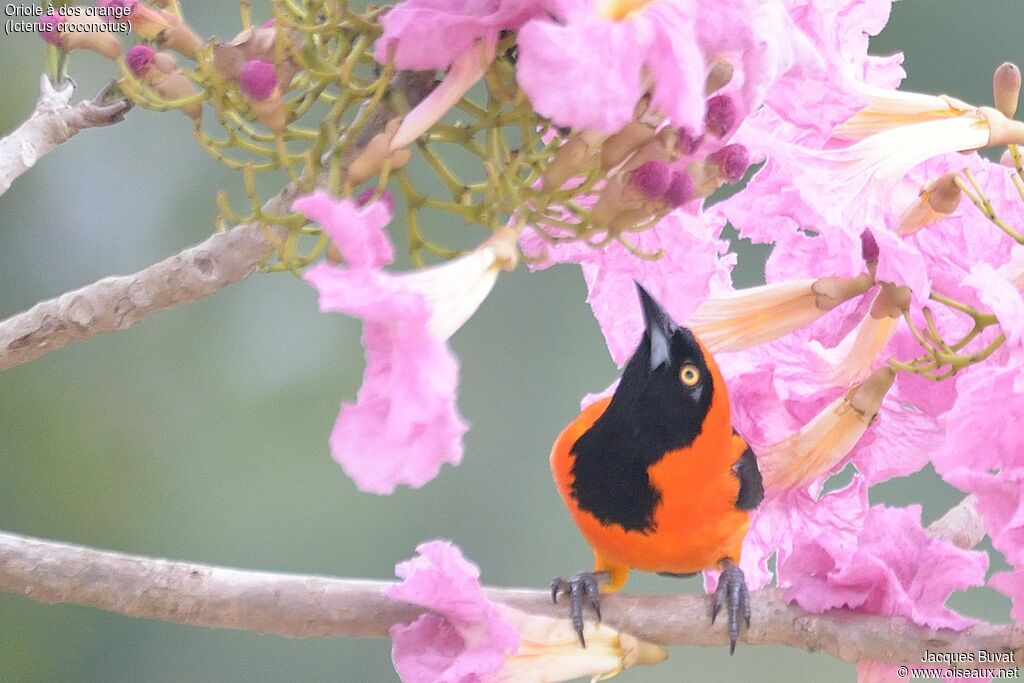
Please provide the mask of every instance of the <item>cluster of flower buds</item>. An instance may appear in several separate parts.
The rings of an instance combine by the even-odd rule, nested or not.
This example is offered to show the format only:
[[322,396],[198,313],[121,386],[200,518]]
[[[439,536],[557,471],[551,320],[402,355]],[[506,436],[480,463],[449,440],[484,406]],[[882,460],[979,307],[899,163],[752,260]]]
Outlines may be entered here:
[[[674,126],[650,108],[648,99],[640,102],[636,117],[619,131],[609,135],[588,131],[572,132],[558,149],[542,179],[543,190],[560,191],[567,186],[588,187],[588,179],[596,175],[606,180],[596,191],[588,228],[614,234],[648,224],[668,212],[709,196],[723,184],[740,182],[750,164],[748,151],[743,145],[727,143],[740,122],[740,115],[733,99],[727,95],[713,95],[707,100],[703,134],[695,137],[684,128]],[[732,71],[725,62],[716,62],[708,76],[708,88],[711,93],[727,84]]]

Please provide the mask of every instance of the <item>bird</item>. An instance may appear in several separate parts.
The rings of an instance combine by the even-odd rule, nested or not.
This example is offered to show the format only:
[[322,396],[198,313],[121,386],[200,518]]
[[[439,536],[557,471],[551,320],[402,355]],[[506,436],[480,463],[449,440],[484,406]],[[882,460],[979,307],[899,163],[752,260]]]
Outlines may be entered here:
[[711,568],[722,570],[710,609],[712,625],[721,609],[727,606],[730,655],[735,651],[742,616],[749,629],[751,611],[749,594],[740,564],[740,549],[750,523],[750,514],[765,497],[762,479],[753,450],[731,426],[730,405],[726,385],[713,357],[689,329],[674,322],[665,309],[639,283],[635,283],[644,319],[643,335],[612,395],[588,405],[557,437],[550,455],[551,470],[560,496],[595,556],[594,571],[580,571],[567,580],[557,577],[551,582],[551,598],[556,604],[560,595],[568,597],[570,617],[583,648],[584,604],[589,605],[600,622],[600,594],[616,592],[626,583],[631,569],[682,578]]

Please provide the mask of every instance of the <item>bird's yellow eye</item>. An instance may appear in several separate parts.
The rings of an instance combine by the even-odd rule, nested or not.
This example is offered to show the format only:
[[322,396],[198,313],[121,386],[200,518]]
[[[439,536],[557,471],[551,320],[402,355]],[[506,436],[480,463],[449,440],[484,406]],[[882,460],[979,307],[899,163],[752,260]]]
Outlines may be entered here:
[[700,380],[701,374],[699,369],[695,365],[687,364],[681,368],[680,375],[681,382],[688,387],[694,387]]

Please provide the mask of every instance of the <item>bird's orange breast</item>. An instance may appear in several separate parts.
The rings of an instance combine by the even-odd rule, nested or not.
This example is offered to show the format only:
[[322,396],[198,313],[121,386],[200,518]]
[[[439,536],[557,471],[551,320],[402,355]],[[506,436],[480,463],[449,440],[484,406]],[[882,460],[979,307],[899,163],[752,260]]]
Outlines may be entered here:
[[572,449],[577,440],[588,430],[607,408],[611,399],[603,399],[589,406],[561,433],[552,450],[550,461],[556,485],[574,520],[603,565],[657,572],[690,573],[710,568],[726,557],[738,563],[741,544],[749,525],[749,513],[736,507],[740,482],[733,468],[746,445],[734,438],[730,423],[727,394],[722,391],[717,393],[700,434],[690,446],[667,452],[664,457],[647,470],[651,485],[661,495],[653,517],[653,528],[645,531],[626,530],[618,524],[604,524],[587,511],[581,509],[572,495],[574,455]]

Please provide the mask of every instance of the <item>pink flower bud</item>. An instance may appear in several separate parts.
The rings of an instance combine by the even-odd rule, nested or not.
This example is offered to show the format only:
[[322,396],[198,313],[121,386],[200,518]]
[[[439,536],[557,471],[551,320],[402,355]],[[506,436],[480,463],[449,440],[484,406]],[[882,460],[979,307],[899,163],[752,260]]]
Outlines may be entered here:
[[153,62],[155,55],[155,50],[151,47],[147,45],[135,45],[128,51],[126,60],[129,67],[136,76],[142,75],[143,71]]
[[249,97],[258,101],[266,100],[271,96],[277,84],[277,80],[273,65],[258,59],[251,59],[244,64],[239,73],[239,84],[243,93]]
[[749,165],[749,155],[747,149],[741,144],[729,144],[708,157],[710,161],[719,167],[721,177],[725,182],[734,183],[741,179]]
[[660,199],[668,190],[672,180],[671,170],[667,164],[659,161],[648,161],[633,171],[630,180],[631,185],[651,200]]
[[663,197],[666,202],[674,208],[680,207],[693,198],[695,190],[695,183],[692,177],[687,173],[677,171],[672,174],[671,182]]
[[738,115],[737,107],[733,99],[726,95],[719,95],[708,99],[705,117],[705,126],[710,133],[720,138],[724,136],[734,128]]
[[39,22],[41,29],[40,34],[43,40],[58,47],[61,47],[61,40],[57,28],[60,18],[56,15],[46,15],[39,18]]
[[861,233],[862,254],[864,261],[870,263],[877,262],[879,257],[879,247],[875,238],[870,230],[866,230]]

